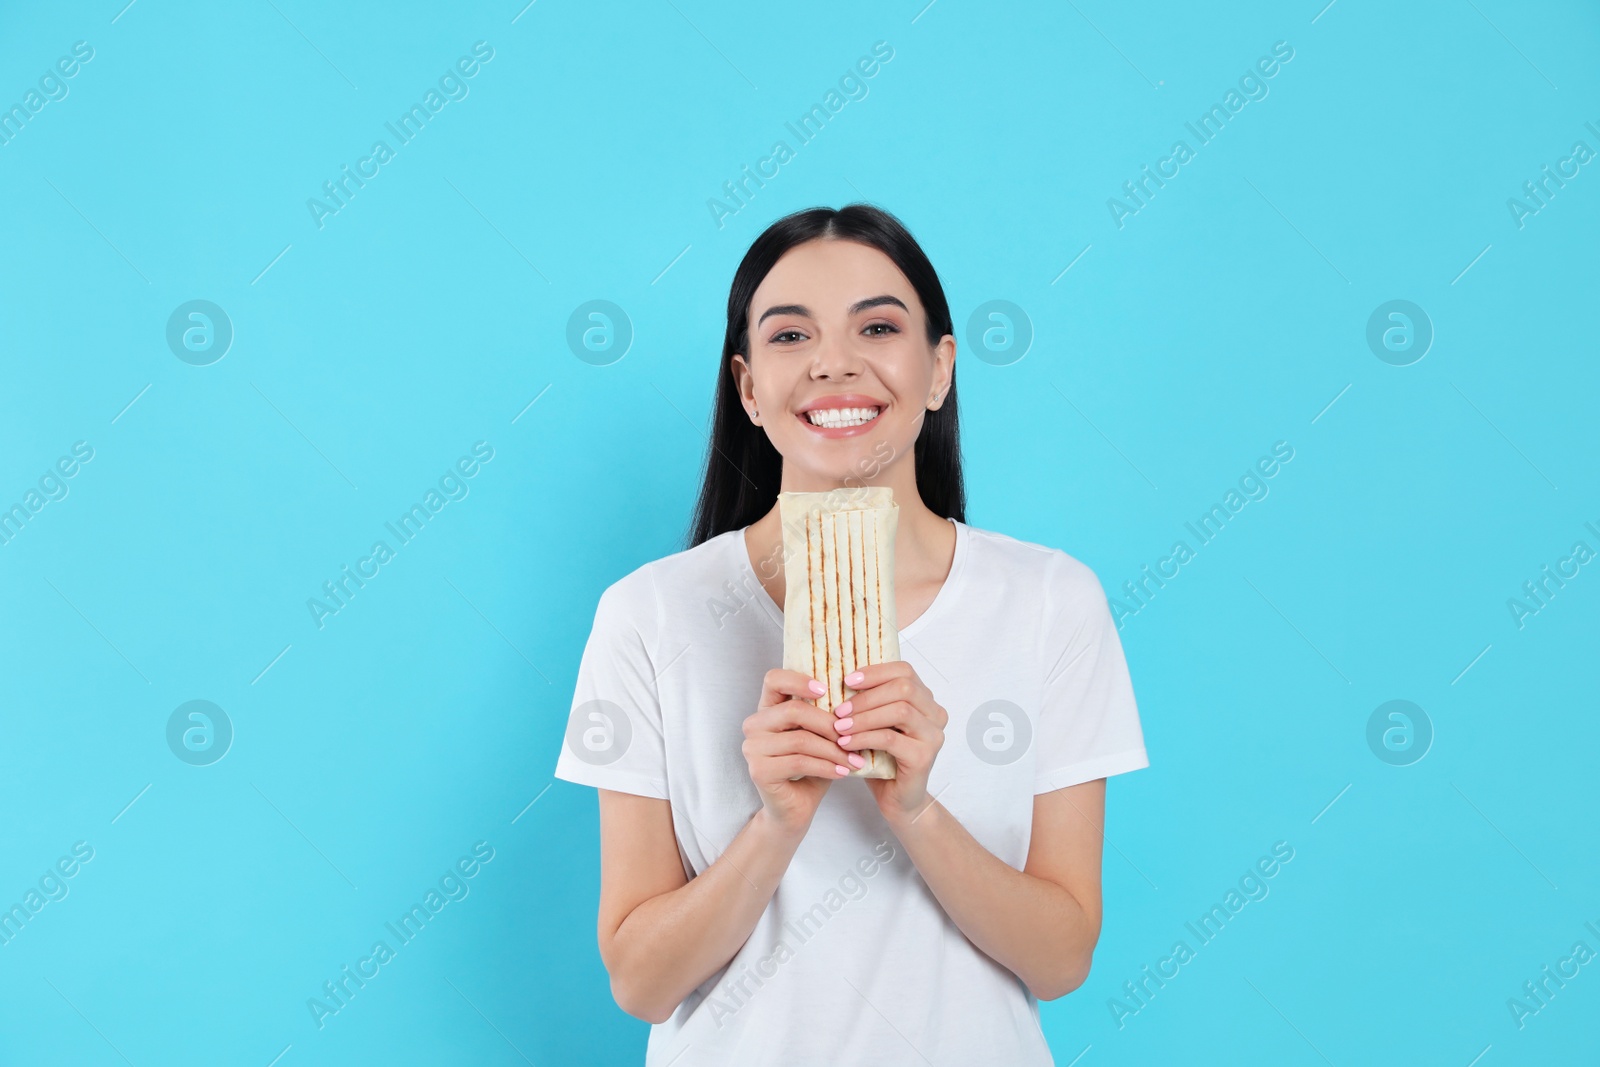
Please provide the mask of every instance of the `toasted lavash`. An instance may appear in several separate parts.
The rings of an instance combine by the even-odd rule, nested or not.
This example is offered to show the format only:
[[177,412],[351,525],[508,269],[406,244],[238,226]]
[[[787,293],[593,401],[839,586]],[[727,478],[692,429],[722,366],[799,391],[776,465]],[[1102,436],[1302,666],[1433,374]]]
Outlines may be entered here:
[[[894,551],[898,514],[890,487],[851,487],[819,492],[783,492],[779,494],[785,573],[783,668],[806,673],[829,687],[816,701],[818,707],[830,712],[857,692],[843,683],[844,677],[867,665],[900,659],[894,590]],[[886,751],[858,750],[867,763],[850,771],[850,777],[896,778],[896,762]]]

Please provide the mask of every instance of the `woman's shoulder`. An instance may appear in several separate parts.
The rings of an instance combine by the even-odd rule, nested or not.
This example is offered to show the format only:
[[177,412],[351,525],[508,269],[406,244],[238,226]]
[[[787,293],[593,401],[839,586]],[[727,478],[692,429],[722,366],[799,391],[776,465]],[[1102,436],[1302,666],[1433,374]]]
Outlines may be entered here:
[[728,540],[741,531],[730,531],[694,546],[640,564],[614,581],[603,591],[600,601],[602,607],[617,607],[635,615],[647,607],[653,611],[662,600],[673,600],[693,591],[707,588],[718,589],[726,579]]
[[1020,582],[1027,583],[1023,588],[1039,588],[1063,609],[1075,603],[1093,607],[1096,600],[1105,601],[1100,579],[1088,565],[1060,548],[1021,539],[996,531],[966,525],[966,531],[972,544],[972,561],[988,580],[1004,583]]

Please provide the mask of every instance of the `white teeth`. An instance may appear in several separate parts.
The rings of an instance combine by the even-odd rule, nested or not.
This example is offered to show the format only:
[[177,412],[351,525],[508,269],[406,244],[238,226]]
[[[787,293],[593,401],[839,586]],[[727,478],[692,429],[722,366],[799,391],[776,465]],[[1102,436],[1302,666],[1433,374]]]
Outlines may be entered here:
[[808,420],[814,425],[826,427],[847,427],[861,425],[871,421],[880,413],[881,409],[876,407],[862,408],[815,409],[806,413]]

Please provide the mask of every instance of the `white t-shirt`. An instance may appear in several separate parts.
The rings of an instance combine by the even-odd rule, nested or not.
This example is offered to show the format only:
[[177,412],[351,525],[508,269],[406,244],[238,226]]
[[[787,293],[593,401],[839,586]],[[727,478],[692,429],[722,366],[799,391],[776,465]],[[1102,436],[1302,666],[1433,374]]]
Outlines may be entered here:
[[[1001,1063],[1016,1067],[1052,1065],[1035,998],[1014,974],[973,945],[945,913],[876,807],[864,779],[834,780],[769,904],[738,954],[683,1001],[668,1021],[651,1027],[645,1067],[849,1065]],[[949,715],[944,742],[930,774],[929,790],[984,847],[1019,871],[1027,861],[1034,794],[1149,766],[1121,644],[1100,584],[1088,567],[1061,551],[958,523],[953,565],[933,604],[899,632],[901,652]],[[709,868],[761,805],[741,750],[743,720],[756,710],[764,673],[782,662],[782,612],[758,581],[739,529],[638,568],[605,590],[581,661],[568,728],[554,775],[571,782],[669,800],[679,852],[689,878]]]

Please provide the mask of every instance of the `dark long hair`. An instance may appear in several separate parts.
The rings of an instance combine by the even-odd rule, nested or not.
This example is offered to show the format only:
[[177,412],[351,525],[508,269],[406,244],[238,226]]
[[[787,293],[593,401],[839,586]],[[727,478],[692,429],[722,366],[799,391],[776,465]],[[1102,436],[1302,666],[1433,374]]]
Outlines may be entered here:
[[[894,216],[869,204],[855,203],[837,210],[821,207],[795,212],[776,221],[755,240],[736,269],[730,290],[722,355],[718,366],[712,422],[701,492],[694,512],[688,548],[754,522],[772,508],[781,487],[782,460],[761,426],[753,424],[742,406],[732,370],[732,356],[743,353],[748,360],[748,308],[757,288],[780,258],[797,245],[818,238],[851,240],[880,250],[898,267],[916,291],[925,312],[930,347],[953,331],[947,300],[932,264],[905,226]],[[960,452],[955,371],[952,365],[949,388],[939,409],[927,412],[914,448],[916,486],[925,505],[938,515],[965,523],[965,495]]]

